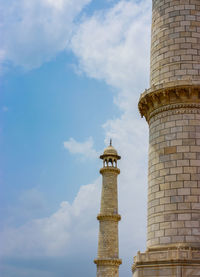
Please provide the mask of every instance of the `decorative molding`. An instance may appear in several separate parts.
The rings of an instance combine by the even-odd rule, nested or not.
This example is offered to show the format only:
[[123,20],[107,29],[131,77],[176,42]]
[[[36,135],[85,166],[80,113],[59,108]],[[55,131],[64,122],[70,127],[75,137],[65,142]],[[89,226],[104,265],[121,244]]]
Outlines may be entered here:
[[154,117],[154,120],[156,120],[160,118],[162,118],[169,115],[184,114],[200,114],[200,104],[196,103],[176,103],[178,104],[173,104],[165,106],[163,106],[155,110],[149,114],[149,122],[151,122],[151,118]]
[[177,107],[178,108],[174,110],[170,110],[170,109],[166,111],[159,111],[159,113],[155,113],[155,115],[153,114],[150,115],[148,123],[150,124],[158,119],[164,118],[164,117],[172,115],[183,114],[200,114],[200,107],[198,108],[193,107],[191,108],[180,109]]
[[98,220],[101,221],[114,221],[116,222],[121,220],[121,216],[118,214],[106,214],[108,215],[104,214],[98,214],[97,217]]
[[122,157],[117,154],[111,153],[108,153],[100,155],[100,159],[103,159],[107,157],[108,158],[109,157],[113,158],[113,157],[117,159],[118,160],[122,159],[120,158]]
[[122,260],[120,259],[108,259],[104,258],[106,259],[96,259],[95,258],[94,263],[98,265],[109,266],[120,266],[118,265],[122,264]]
[[142,117],[144,116],[149,123],[150,118],[155,115],[161,112],[170,110],[174,110],[183,108],[188,109],[200,109],[200,85],[178,85],[180,86],[167,87],[160,89],[155,90],[149,89],[151,90],[145,91],[141,96],[138,105],[139,110]]
[[196,87],[200,86],[200,81],[188,80],[177,80],[173,81],[169,81],[165,83],[154,84],[153,83],[149,89],[145,89],[145,90],[141,95],[141,97],[152,92],[160,90],[167,89],[175,87]]
[[169,248],[164,250],[147,251],[144,253],[137,252],[137,256],[134,257],[134,263],[132,267],[132,271],[134,272],[137,268],[154,267],[160,267],[168,265],[172,266],[173,265],[178,265],[176,266],[184,265],[188,265],[190,266],[195,265],[199,265],[200,267],[200,250],[198,250],[176,246],[174,249],[170,249],[170,245]]
[[116,174],[120,174],[120,169],[116,167],[111,166],[108,166],[101,168],[99,172],[101,172],[99,173],[103,175],[105,172],[110,172]]

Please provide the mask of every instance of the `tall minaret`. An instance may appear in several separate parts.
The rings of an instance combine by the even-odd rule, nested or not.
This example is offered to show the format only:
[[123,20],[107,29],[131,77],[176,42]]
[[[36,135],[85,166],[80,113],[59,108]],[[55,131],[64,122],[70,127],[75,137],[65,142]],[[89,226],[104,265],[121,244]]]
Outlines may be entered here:
[[149,125],[149,156],[148,179],[148,209],[147,232],[147,250],[144,254],[139,252],[134,261],[133,270],[133,276],[147,277],[160,276],[178,276],[183,277],[200,276],[200,0],[153,0],[152,17],[151,60],[150,88],[141,95],[139,102],[139,108],[141,115],[145,117]]
[[112,143],[110,140],[110,145],[104,150],[104,154],[99,157],[103,160],[103,168],[100,169],[103,179],[102,186],[101,203],[100,214],[98,214],[97,218],[99,221],[99,230],[98,253],[98,257],[94,262],[97,266],[97,277],[119,277],[119,266],[121,263],[121,259],[119,259],[118,234],[118,221],[120,221],[121,217],[118,213],[118,202],[117,181],[117,177],[120,171],[117,167],[117,161],[121,158],[116,151],[112,145]]

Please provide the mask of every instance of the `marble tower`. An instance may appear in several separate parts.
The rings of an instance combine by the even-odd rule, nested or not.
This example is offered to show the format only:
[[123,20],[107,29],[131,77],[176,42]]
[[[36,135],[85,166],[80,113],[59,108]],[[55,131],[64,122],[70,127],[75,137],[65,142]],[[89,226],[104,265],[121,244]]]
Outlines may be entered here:
[[153,0],[152,5],[151,61],[150,78],[150,88],[141,95],[139,102],[139,112],[145,117],[149,127],[149,154],[148,177],[148,207],[147,230],[147,249],[145,253],[137,252],[132,269],[134,277],[153,277],[157,276],[168,277],[186,277],[200,276],[200,0]]

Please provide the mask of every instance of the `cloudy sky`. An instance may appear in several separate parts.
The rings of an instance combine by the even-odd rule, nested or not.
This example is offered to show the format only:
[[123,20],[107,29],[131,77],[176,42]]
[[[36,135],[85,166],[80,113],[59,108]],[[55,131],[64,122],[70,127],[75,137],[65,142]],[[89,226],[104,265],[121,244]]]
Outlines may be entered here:
[[108,144],[109,138],[113,138],[113,144],[123,159],[118,163],[121,170],[119,178],[119,212],[123,218],[120,224],[120,257],[123,261],[119,274],[124,277],[131,276],[131,265],[137,250],[145,250],[146,226],[147,163],[148,141],[148,126],[144,119],[140,118],[137,106],[140,93],[149,86],[149,69],[151,0],[4,0],[0,0],[0,150],[0,267],[1,277],[75,277],[80,275],[90,277],[95,276],[96,266],[92,263],[97,253],[98,222],[96,218],[100,205],[101,179],[98,171],[102,165],[98,156]]

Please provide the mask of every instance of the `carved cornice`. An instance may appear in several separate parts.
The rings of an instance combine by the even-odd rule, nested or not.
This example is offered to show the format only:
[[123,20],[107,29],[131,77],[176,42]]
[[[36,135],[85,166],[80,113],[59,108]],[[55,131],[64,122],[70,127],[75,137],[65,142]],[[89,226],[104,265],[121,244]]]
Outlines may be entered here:
[[109,154],[104,154],[100,155],[100,159],[109,158],[109,157],[114,158],[116,158],[118,160],[122,159],[120,158],[122,157],[117,154],[107,153]]
[[164,117],[168,115],[183,114],[200,114],[200,104],[190,103],[183,104],[179,103],[181,104],[173,104],[161,107],[157,109],[150,113],[149,117],[149,121],[150,123],[152,118],[154,118],[156,120],[160,118]]
[[121,216],[118,214],[106,214],[108,215],[104,214],[98,214],[97,217],[98,220],[101,221],[116,221],[116,222],[121,220]]
[[108,166],[101,168],[99,172],[101,173],[99,174],[103,174],[107,172],[116,174],[120,174],[120,169],[116,167],[111,166]]
[[95,258],[94,263],[98,265],[109,266],[120,266],[118,265],[122,264],[122,260],[120,259],[110,259],[104,258],[106,259],[96,259]]
[[144,116],[149,123],[150,118],[155,115],[164,111],[172,110],[185,109],[200,109],[200,85],[177,85],[179,86],[168,87],[162,88],[155,90],[150,89],[150,90],[144,92],[141,96],[138,105],[139,110],[142,117]]
[[200,251],[198,250],[194,250],[190,248],[186,249],[179,247],[176,246],[176,249],[169,249],[157,251],[147,251],[144,253],[137,252],[137,256],[134,257],[134,263],[132,267],[132,268],[133,273],[137,268],[152,267],[151,266],[157,267],[156,266],[160,267],[168,265],[199,265],[200,267]]

